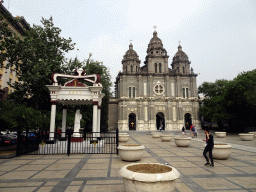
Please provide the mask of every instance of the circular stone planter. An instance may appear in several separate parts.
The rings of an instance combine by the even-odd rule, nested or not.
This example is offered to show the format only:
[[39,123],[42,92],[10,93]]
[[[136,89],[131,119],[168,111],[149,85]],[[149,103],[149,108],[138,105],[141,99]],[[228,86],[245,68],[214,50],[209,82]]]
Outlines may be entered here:
[[213,158],[218,159],[226,159],[230,157],[231,153],[232,146],[230,144],[222,143],[214,143],[214,147],[212,151]]
[[179,147],[188,147],[190,145],[191,141],[191,137],[179,136],[180,137],[175,137],[174,140],[175,140],[175,144]]
[[137,161],[141,159],[143,155],[145,147],[142,145],[132,144],[128,144],[126,145],[122,145],[118,146],[119,154],[122,160],[127,161]]
[[119,173],[123,178],[123,182],[124,190],[127,192],[155,192],[153,191],[160,192],[170,192],[175,190],[175,180],[179,178],[180,177],[180,173],[173,167],[166,165],[154,163],[132,163],[134,164],[129,164],[121,168],[120,172]]
[[222,138],[226,137],[226,132],[215,132],[215,134],[218,138]]
[[161,134],[160,132],[151,132],[152,137],[155,138],[159,138]]
[[119,133],[119,140],[118,138],[119,142],[127,142],[129,138],[129,137],[128,133],[126,136],[126,134],[122,134],[120,135]]
[[249,141],[253,140],[254,136],[254,134],[244,133],[240,133],[239,136],[241,140],[245,141]]
[[163,142],[167,142],[171,141],[172,137],[172,135],[170,134],[163,134],[161,135],[160,136],[160,137]]
[[254,137],[256,137],[256,132],[249,132],[249,134],[254,134]]

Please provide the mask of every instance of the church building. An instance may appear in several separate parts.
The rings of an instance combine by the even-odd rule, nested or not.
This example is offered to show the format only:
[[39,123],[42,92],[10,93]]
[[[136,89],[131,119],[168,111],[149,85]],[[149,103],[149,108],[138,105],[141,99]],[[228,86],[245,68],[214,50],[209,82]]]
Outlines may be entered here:
[[129,48],[123,57],[122,64],[122,72],[119,72],[115,82],[115,97],[111,97],[109,101],[109,121],[108,123],[109,129],[114,128],[119,128],[120,131],[127,131],[131,130],[142,131],[153,131],[157,130],[161,127],[164,130],[181,130],[183,126],[187,128],[193,123],[197,128],[201,128],[201,124],[199,118],[199,102],[197,92],[197,85],[196,80],[197,74],[194,74],[193,69],[186,53],[182,51],[182,46],[178,45],[178,51],[174,56],[171,63],[171,69],[168,65],[168,59],[169,57],[166,50],[164,49],[163,44],[156,31],[154,31],[152,39],[149,42],[147,50],[147,55],[143,66],[139,66],[141,62],[136,52],[133,48],[133,44],[130,43]]

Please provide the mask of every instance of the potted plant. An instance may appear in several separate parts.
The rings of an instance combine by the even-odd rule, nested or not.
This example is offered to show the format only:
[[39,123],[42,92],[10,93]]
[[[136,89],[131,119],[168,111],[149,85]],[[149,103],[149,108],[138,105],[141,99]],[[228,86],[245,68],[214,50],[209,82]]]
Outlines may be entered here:
[[245,141],[249,141],[253,140],[254,136],[254,134],[246,133],[240,133],[239,136],[241,140]]
[[163,142],[167,142],[171,141],[172,137],[172,135],[170,134],[161,134],[160,137]]
[[134,191],[139,192],[153,191],[162,192],[167,192],[174,191],[175,189],[175,180],[179,178],[180,174],[175,168],[168,165],[166,165],[155,163],[132,163],[134,164],[129,164],[121,168],[120,173],[119,171],[120,174],[123,178],[123,183],[124,189],[126,192],[130,192]]
[[215,132],[215,135],[219,138],[224,138],[226,136],[226,132]]
[[214,143],[214,146],[212,152],[213,158],[218,159],[226,159],[230,157],[231,153],[232,146],[230,144],[224,143]]
[[178,136],[174,138],[175,142],[175,144],[179,147],[188,147],[190,145],[191,141],[191,137],[182,136]]
[[120,145],[118,146],[119,154],[122,160],[127,161],[137,161],[141,159],[143,155],[145,147],[143,145],[133,144],[128,144],[124,145]]

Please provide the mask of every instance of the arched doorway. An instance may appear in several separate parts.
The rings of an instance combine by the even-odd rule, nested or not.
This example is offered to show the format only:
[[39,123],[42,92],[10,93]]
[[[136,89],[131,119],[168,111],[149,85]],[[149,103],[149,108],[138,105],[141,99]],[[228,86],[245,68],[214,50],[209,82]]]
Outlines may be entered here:
[[184,115],[185,119],[185,125],[186,129],[190,129],[190,127],[192,123],[191,114],[187,113]]
[[136,130],[136,115],[134,113],[130,113],[132,114],[129,114],[129,130]]
[[158,131],[160,127],[162,124],[162,130],[165,130],[165,121],[164,114],[161,112],[160,112],[156,114],[156,126]]

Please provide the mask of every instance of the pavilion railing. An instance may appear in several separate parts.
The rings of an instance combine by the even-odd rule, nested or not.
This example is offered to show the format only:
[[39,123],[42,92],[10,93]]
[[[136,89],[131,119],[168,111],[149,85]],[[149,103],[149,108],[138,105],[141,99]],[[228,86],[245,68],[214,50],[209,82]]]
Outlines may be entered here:
[[[41,155],[66,154],[68,155],[73,154],[118,154],[118,148],[117,150],[118,142],[118,130],[111,132],[71,132],[69,129],[65,134],[61,133],[40,132],[34,133],[28,132],[24,135],[23,133],[18,132],[17,147],[17,153],[16,151],[17,156],[25,154],[34,155],[32,154]],[[50,135],[55,135],[51,138]]]

